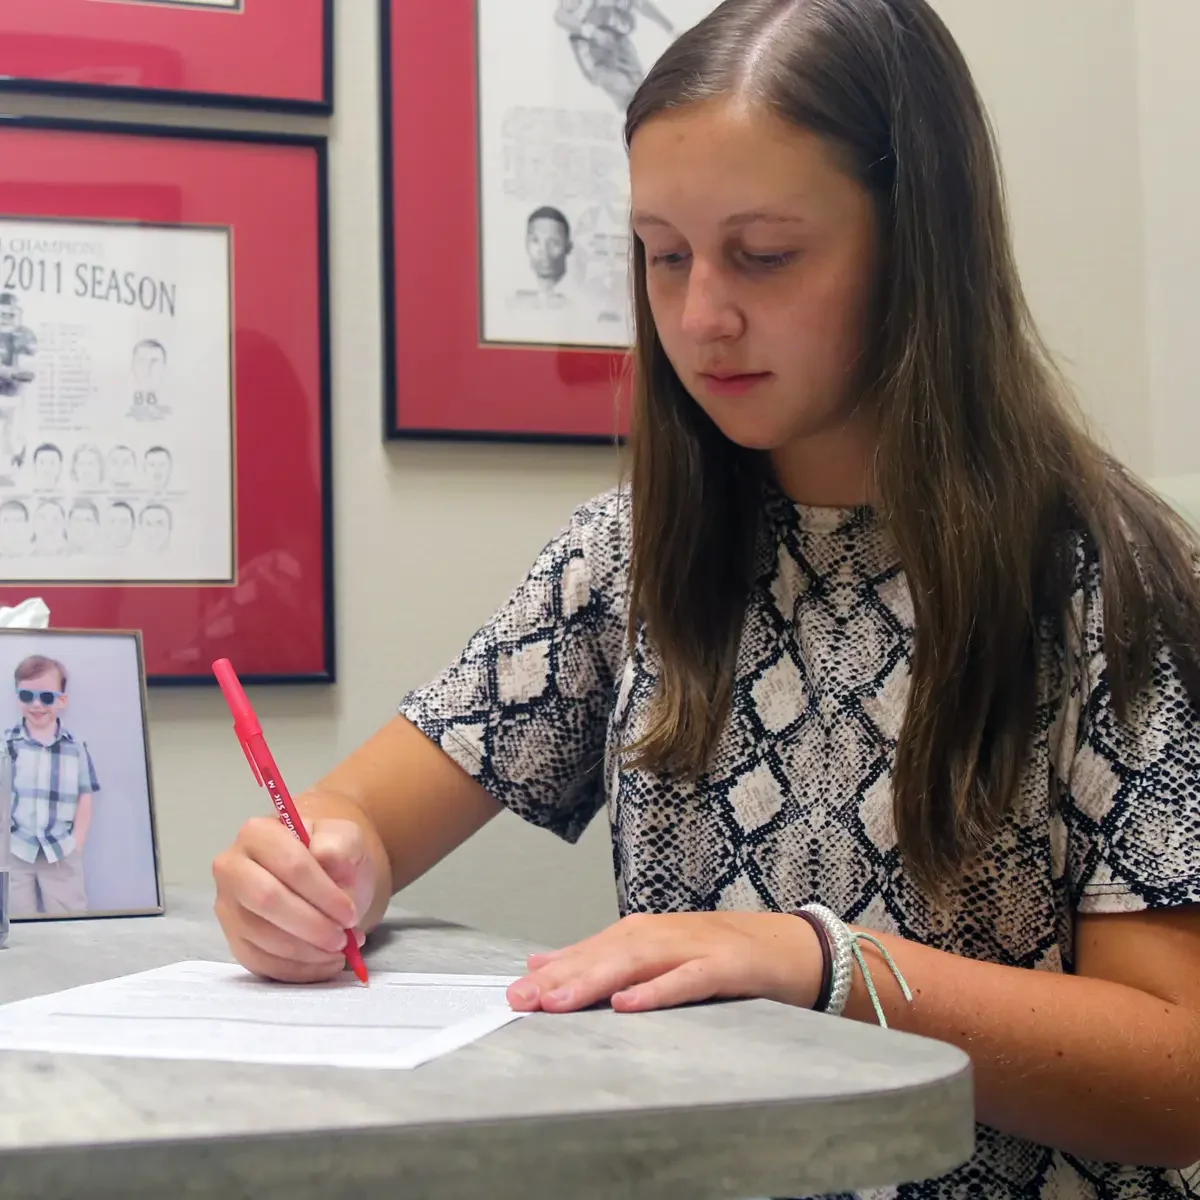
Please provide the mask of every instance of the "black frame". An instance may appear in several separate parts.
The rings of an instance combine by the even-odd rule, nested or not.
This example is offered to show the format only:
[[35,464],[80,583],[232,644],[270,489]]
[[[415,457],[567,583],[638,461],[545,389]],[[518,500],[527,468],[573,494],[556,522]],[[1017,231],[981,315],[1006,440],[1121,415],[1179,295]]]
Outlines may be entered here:
[[[330,684],[337,683],[336,594],[335,582],[332,429],[331,289],[329,239],[329,164],[328,141],[325,135],[224,129],[54,117],[0,115],[0,128],[7,127],[190,140],[291,146],[313,149],[317,160],[317,195],[319,356],[320,370],[319,399],[320,462],[322,493],[322,551],[325,567],[322,588],[323,615],[322,644],[326,670],[296,675],[241,673],[242,684],[249,686]],[[198,675],[146,676],[147,687],[217,686],[214,674],[208,672]]]
[[[334,0],[323,0],[323,37],[322,98],[318,101],[288,100],[237,94],[194,92],[181,90],[27,79],[17,76],[0,76],[0,96],[6,93],[59,96],[102,100],[129,101],[188,107],[207,107],[330,116],[334,108]],[[196,7],[179,2],[178,7]]]

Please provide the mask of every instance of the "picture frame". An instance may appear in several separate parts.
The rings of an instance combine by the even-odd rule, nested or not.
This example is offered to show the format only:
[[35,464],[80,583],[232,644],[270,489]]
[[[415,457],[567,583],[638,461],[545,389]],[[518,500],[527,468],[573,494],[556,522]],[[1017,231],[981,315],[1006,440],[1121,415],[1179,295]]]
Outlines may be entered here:
[[139,632],[4,628],[0,630],[0,678],[5,686],[0,753],[9,756],[10,769],[0,773],[9,784],[0,800],[0,861],[9,864],[9,909],[11,922],[161,915],[165,908],[146,707],[145,671]]
[[479,56],[475,3],[406,6],[400,20],[395,0],[379,0],[381,54],[384,364],[383,432],[385,439],[430,439],[614,444],[628,432],[628,345],[586,347],[550,341],[537,344],[485,340],[481,220]]
[[[327,153],[323,137],[95,123],[45,118],[0,118],[0,153],[8,165],[0,206],[0,605],[41,596],[56,627],[140,630],[150,685],[214,685],[211,662],[228,656],[247,684],[328,683],[335,680],[330,391]],[[286,261],[286,287],[276,281]]]
[[333,0],[4,0],[4,36],[0,41],[0,92],[4,91],[328,115],[333,109]]

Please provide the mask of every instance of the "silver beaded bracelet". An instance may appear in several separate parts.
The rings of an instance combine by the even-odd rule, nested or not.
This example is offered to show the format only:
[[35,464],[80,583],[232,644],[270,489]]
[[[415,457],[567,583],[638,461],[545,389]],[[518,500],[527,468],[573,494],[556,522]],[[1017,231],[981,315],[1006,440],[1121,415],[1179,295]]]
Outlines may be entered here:
[[819,904],[808,904],[801,909],[819,921],[829,938],[832,961],[832,985],[829,1003],[824,1011],[830,1015],[843,1016],[851,991],[855,961],[862,972],[872,1004],[880,1025],[886,1028],[887,1023],[869,967],[859,945],[859,941],[868,941],[878,949],[898,983],[906,1000],[911,1003],[913,998],[909,986],[887,950],[878,939],[869,934],[856,932],[827,907]]

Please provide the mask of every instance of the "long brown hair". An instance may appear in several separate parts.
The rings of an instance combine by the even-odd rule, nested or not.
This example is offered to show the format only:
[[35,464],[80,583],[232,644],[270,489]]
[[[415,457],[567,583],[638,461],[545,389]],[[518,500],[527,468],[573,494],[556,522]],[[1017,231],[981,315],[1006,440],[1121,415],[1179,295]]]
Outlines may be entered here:
[[[911,686],[892,777],[898,842],[916,882],[940,896],[995,833],[1013,799],[1034,733],[1039,625],[1064,638],[1076,560],[1063,549],[1081,537],[1100,559],[1109,686],[1120,716],[1150,677],[1157,634],[1175,652],[1193,701],[1200,703],[1200,597],[1188,527],[1088,435],[1029,315],[1012,254],[994,138],[967,66],[947,29],[924,0],[730,0],[673,43],[647,77],[628,109],[625,140],[663,111],[730,94],[751,98],[794,124],[832,140],[876,201],[885,237],[881,303],[870,385],[882,406],[874,501],[899,551],[916,611]],[[651,727],[630,752],[634,765],[695,778],[702,774],[729,711],[735,665],[762,524],[763,459],[727,441],[682,387],[657,337],[647,294],[645,253],[635,237],[636,380],[630,470],[633,516],[630,632],[642,626],[662,661]]]

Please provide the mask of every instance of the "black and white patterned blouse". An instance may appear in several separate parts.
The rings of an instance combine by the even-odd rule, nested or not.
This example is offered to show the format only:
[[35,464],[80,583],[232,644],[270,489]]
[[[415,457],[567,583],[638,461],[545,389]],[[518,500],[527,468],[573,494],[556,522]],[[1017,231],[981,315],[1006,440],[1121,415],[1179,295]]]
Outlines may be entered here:
[[[1084,637],[1081,655],[1047,644],[1041,657],[1037,732],[1016,806],[964,888],[953,917],[938,916],[902,869],[891,812],[890,775],[910,679],[912,604],[890,539],[868,509],[811,509],[771,492],[766,500],[768,536],[740,647],[732,712],[707,775],[693,787],[620,767],[617,750],[642,734],[655,684],[655,654],[642,637],[631,655],[625,636],[630,529],[628,494],[616,489],[579,508],[566,529],[545,548],[522,585],[441,676],[405,697],[399,709],[510,810],[572,842],[604,806],[611,824],[620,911],[789,910],[815,899],[851,922],[972,958],[1022,968],[1069,972],[1073,962],[1073,913],[1127,911],[1200,902],[1200,722],[1168,657],[1160,654],[1153,684],[1126,725],[1114,717],[1104,670],[1097,564],[1082,549],[1074,603]],[[1200,1195],[1200,1168],[1184,1173],[1087,1163],[981,1126],[973,1162],[941,1180],[877,1194],[915,1199],[985,1197],[989,1200],[1143,1200]]]

